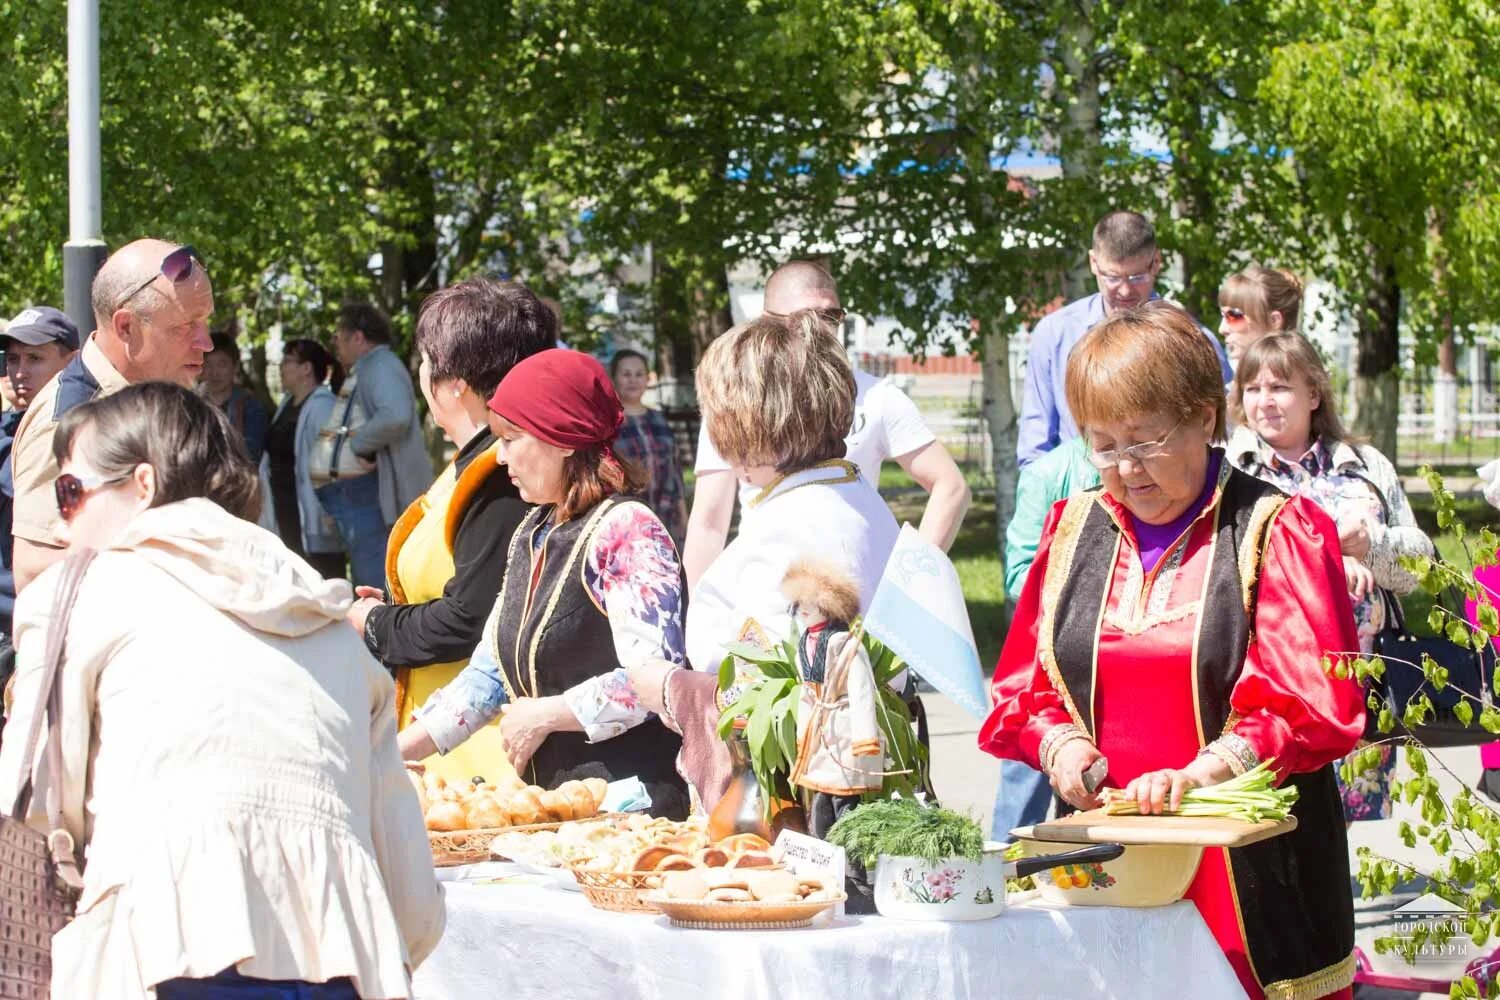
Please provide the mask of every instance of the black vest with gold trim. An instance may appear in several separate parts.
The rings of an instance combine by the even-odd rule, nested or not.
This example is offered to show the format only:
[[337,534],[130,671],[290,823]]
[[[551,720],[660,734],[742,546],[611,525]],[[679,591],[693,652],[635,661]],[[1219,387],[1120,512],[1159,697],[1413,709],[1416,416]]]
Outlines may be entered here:
[[[1294,832],[1243,848],[1227,850],[1228,865],[1252,968],[1268,997],[1298,1000],[1339,990],[1352,983],[1354,922],[1345,822],[1332,764],[1313,772],[1288,776],[1300,795],[1293,811],[1299,822]],[[1256,588],[1269,530],[1287,497],[1269,484],[1229,468],[1221,487],[1212,562],[1194,646],[1201,745],[1214,740],[1232,724],[1229,699],[1252,641]],[[1092,735],[1095,637],[1115,564],[1106,554],[1115,552],[1119,528],[1094,489],[1070,499],[1058,523],[1052,543],[1038,653],[1078,724]],[[1181,766],[1182,762],[1162,761],[1162,766]]]
[[[584,579],[585,554],[606,513],[623,501],[611,498],[548,532],[534,558],[541,563],[539,572],[531,555],[534,538],[553,509],[550,505],[532,509],[515,532],[499,599],[486,634],[501,669],[509,698],[558,696],[577,684],[620,667],[607,614],[595,601]],[[644,783],[652,799],[652,815],[685,818],[690,806],[685,783],[675,768],[682,740],[653,716],[644,723],[610,739],[589,743],[583,733],[553,732],[543,741],[521,777],[544,788],[555,788],[565,780],[598,777],[609,781],[636,776]],[[537,572],[535,587],[528,587],[530,572]]]

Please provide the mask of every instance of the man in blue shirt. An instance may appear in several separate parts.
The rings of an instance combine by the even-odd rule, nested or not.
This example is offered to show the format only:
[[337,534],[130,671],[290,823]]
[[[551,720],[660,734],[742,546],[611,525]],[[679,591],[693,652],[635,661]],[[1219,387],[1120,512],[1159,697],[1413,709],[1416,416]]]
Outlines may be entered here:
[[[1108,317],[1156,298],[1155,283],[1163,264],[1152,225],[1143,215],[1128,211],[1113,211],[1101,219],[1094,229],[1089,262],[1100,292],[1070,303],[1040,320],[1032,331],[1018,432],[1017,462],[1022,467],[1079,433],[1067,407],[1064,385],[1067,359],[1072,349],[1087,332]],[[1222,345],[1207,329],[1203,329],[1219,356],[1225,382],[1232,380],[1232,371]]]

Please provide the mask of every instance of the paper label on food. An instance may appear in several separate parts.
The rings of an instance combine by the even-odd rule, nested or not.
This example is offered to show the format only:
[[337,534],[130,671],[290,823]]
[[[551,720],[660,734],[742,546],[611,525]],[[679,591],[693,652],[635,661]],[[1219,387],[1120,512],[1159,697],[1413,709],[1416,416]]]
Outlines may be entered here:
[[[835,893],[842,893],[845,885],[847,861],[845,849],[813,837],[784,829],[778,836],[775,843],[775,852],[786,869],[799,876],[814,876],[824,880],[826,886]],[[844,916],[844,902],[840,902],[830,911],[839,916]]]

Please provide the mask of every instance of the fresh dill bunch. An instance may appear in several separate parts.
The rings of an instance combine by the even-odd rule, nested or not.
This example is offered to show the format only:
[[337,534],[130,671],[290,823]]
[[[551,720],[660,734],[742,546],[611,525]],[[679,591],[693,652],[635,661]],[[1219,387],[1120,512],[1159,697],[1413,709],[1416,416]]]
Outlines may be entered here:
[[843,848],[866,869],[874,869],[879,855],[918,857],[930,862],[956,857],[978,860],[982,855],[985,840],[980,825],[972,818],[948,809],[924,806],[911,798],[867,803],[856,808],[836,822],[828,834],[828,842]]

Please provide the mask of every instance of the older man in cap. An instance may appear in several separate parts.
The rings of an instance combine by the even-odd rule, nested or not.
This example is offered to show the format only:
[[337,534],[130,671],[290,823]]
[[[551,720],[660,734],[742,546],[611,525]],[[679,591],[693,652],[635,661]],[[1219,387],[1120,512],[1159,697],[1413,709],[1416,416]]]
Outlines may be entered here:
[[14,531],[14,570],[17,593],[60,556],[67,540],[53,493],[59,469],[52,452],[56,424],[70,409],[134,383],[156,380],[172,381],[191,389],[202,371],[204,354],[212,347],[207,324],[215,303],[210,279],[194,248],[156,239],[140,239],[123,247],[108,258],[93,282],[91,296],[96,327],[77,354],[52,381],[38,391],[19,426],[11,458],[15,484]]

